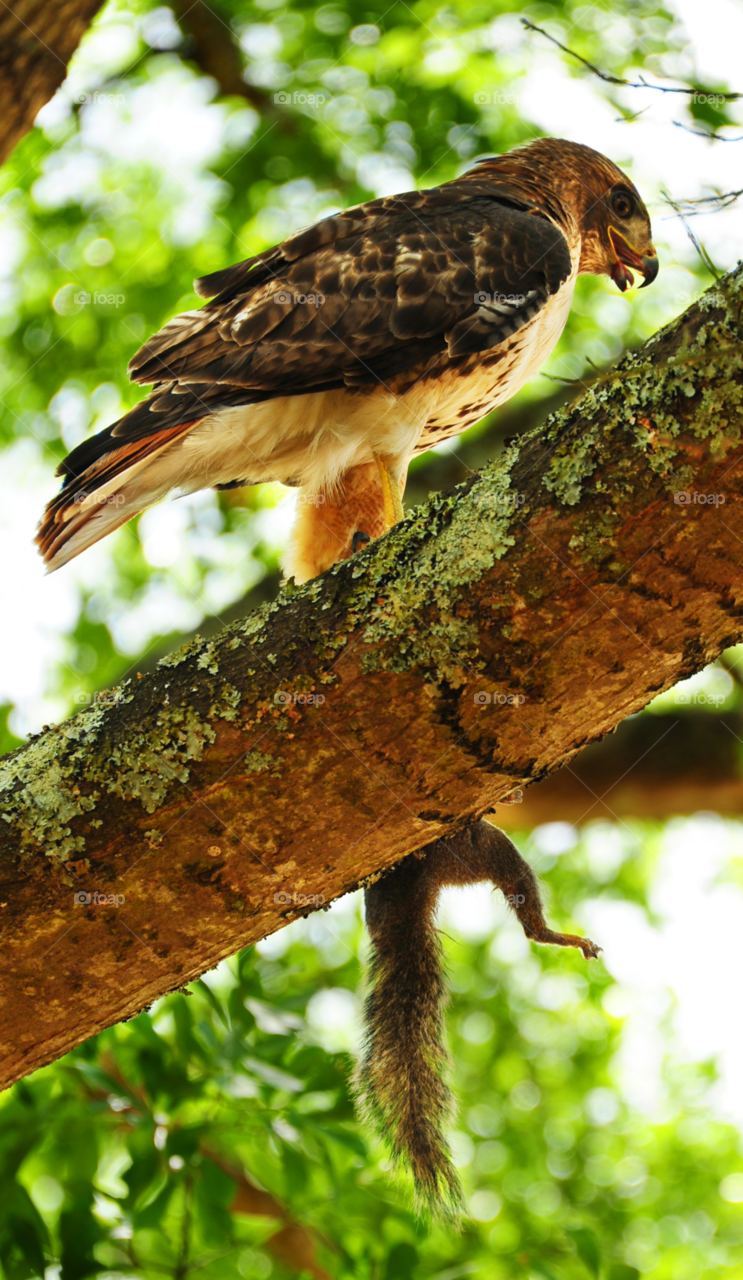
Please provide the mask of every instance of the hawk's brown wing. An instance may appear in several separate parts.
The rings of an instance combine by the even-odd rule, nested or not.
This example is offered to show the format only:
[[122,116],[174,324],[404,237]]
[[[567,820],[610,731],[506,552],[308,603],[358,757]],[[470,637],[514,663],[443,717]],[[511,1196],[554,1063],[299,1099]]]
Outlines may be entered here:
[[203,417],[217,408],[338,387],[363,387],[412,374],[438,354],[446,364],[498,345],[530,319],[570,276],[571,260],[566,240],[554,223],[515,200],[509,191],[499,195],[471,183],[458,192],[455,185],[371,202],[294,234],[280,246],[196,283],[202,295],[217,294],[202,310],[177,316],[143,346],[131,362],[130,373],[136,382],[156,384],[152,395],[112,427],[78,447],[59,468],[69,476],[76,475],[116,447]]
[[[143,347],[129,366],[134,380],[146,383],[166,378],[189,383],[200,380],[284,394],[288,389],[305,391],[319,384],[376,381],[376,362],[404,350],[403,368],[419,360],[420,346],[436,339],[436,347],[454,357],[497,345],[540,307],[571,273],[570,254],[563,235],[546,219],[483,196],[448,207],[411,209],[402,203],[377,216],[369,226],[315,247],[307,232],[298,240],[314,246],[292,258],[292,240],[272,252],[200,282],[200,289],[219,288],[219,295],[200,312],[177,317]],[[344,231],[344,218],[330,219]]]

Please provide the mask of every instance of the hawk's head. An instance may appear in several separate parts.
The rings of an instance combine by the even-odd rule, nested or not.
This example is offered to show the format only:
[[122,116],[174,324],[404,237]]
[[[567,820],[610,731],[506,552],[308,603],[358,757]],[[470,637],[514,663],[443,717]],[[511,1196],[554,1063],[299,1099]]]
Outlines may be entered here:
[[642,288],[653,282],[658,274],[659,260],[652,239],[651,225],[647,210],[637,190],[624,173],[605,158],[592,153],[601,163],[594,164],[585,174],[585,189],[580,193],[579,202],[582,206],[580,272],[609,275],[621,291],[634,284],[633,270],[644,276]]
[[644,276],[643,288],[657,277],[659,265],[657,253],[653,245],[649,215],[638,192],[628,177],[609,159],[587,146],[562,139],[541,138],[504,155],[480,163],[479,171],[492,179],[505,181],[531,198],[535,204],[563,228],[569,243],[576,246],[580,236],[579,273],[608,274],[622,291],[634,283],[633,270]]

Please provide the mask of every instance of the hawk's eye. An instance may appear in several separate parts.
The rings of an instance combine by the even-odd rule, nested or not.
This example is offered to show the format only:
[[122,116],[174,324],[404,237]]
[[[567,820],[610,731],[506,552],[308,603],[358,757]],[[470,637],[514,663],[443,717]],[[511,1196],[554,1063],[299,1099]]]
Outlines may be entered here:
[[615,214],[621,218],[628,218],[632,213],[634,209],[634,203],[631,196],[627,193],[623,191],[618,191],[611,198],[611,207]]

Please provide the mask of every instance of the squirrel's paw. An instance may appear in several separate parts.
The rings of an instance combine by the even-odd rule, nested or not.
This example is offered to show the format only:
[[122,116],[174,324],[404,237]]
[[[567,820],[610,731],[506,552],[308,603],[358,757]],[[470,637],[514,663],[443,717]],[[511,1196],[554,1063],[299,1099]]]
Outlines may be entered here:
[[603,949],[591,940],[582,936],[561,933],[545,928],[536,930],[524,924],[524,930],[528,937],[537,942],[568,947],[574,947],[580,949],[585,959],[596,959]]
[[585,959],[597,959],[603,948],[587,938],[577,939],[577,944],[580,948]]

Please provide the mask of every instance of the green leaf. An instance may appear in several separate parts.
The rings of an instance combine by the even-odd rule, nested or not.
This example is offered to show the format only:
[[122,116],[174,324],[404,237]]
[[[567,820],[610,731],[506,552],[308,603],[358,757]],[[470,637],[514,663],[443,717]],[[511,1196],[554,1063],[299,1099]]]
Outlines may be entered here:
[[33,1275],[44,1276],[45,1267],[42,1233],[37,1230],[32,1222],[25,1218],[12,1215],[8,1223],[8,1232],[28,1266]]
[[[232,1238],[233,1225],[231,1215],[225,1205],[233,1199],[235,1184],[211,1163],[207,1161],[202,1176],[195,1180],[192,1190],[194,1216],[198,1223],[199,1230],[205,1241],[213,1245],[223,1245]],[[229,1191],[224,1184],[229,1184]]]
[[292,1146],[286,1143],[282,1143],[281,1153],[287,1192],[290,1197],[301,1193],[306,1188],[309,1172],[306,1159]]
[[384,1280],[413,1280],[414,1271],[419,1259],[418,1250],[408,1242],[400,1242],[392,1248],[387,1258],[384,1273]]
[[198,1149],[204,1135],[208,1130],[208,1126],[203,1124],[191,1126],[175,1127],[169,1131],[164,1153],[168,1158],[173,1155],[177,1155],[188,1161]]
[[225,1027],[229,1026],[228,1018],[223,1004],[210,987],[204,980],[200,978],[194,983],[194,987],[203,995],[213,1010],[220,1021]]
[[306,1131],[314,1132],[319,1137],[331,1140],[351,1151],[364,1160],[368,1155],[368,1146],[361,1136],[353,1130],[330,1124],[323,1124],[311,1118],[307,1118],[292,1112],[286,1112],[292,1122]]
[[598,1279],[601,1271],[601,1254],[599,1244],[595,1234],[590,1228],[569,1228],[567,1233],[574,1241],[578,1255],[592,1275]]
[[234,1198],[237,1187],[235,1180],[209,1158],[203,1160],[200,1170],[200,1179],[205,1200],[221,1205],[226,1206],[230,1204]]
[[135,1207],[140,1203],[145,1203],[152,1197],[148,1194],[155,1183],[162,1178],[162,1159],[153,1144],[153,1129],[148,1123],[135,1130],[130,1136],[127,1144],[132,1163],[122,1176],[129,1190],[127,1199],[130,1206]]
[[536,1261],[531,1260],[529,1264],[530,1270],[536,1275],[545,1277],[545,1280],[561,1280],[559,1273],[554,1270],[543,1260],[540,1259]]
[[91,1200],[81,1198],[61,1213],[59,1224],[59,1233],[61,1245],[61,1280],[80,1280],[98,1271],[100,1267],[92,1252],[94,1244],[102,1238],[104,1233],[100,1225],[93,1215]]
[[0,1258],[7,1276],[43,1276],[45,1268],[44,1250],[48,1243],[48,1236],[44,1222],[24,1187],[14,1180],[3,1186],[0,1202]]
[[25,1188],[14,1180],[4,1184],[0,1199],[0,1255],[6,1274],[43,1275],[45,1269],[44,1252],[49,1242],[45,1223]]
[[169,1204],[173,1194],[178,1184],[178,1180],[174,1177],[170,1177],[165,1183],[155,1197],[134,1213],[133,1219],[136,1229],[154,1228],[159,1224]]

